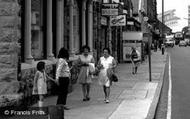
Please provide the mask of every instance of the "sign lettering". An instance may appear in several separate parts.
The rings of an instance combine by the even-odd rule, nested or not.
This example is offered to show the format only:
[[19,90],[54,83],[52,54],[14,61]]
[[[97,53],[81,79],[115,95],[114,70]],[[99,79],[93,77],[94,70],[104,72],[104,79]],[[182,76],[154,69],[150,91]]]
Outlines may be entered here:
[[110,25],[113,26],[125,26],[126,24],[126,16],[124,15],[120,15],[118,16],[114,16],[110,17]]
[[118,15],[119,13],[119,8],[120,10],[119,4],[102,4],[102,10],[101,8],[102,12],[102,15],[109,16]]

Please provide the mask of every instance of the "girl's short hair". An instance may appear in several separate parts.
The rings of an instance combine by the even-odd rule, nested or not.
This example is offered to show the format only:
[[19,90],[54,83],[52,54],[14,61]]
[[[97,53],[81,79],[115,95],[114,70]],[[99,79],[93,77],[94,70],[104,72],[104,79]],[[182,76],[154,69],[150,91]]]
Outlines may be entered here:
[[103,48],[103,52],[105,50],[109,51],[108,52],[109,55],[110,53],[111,52],[109,48]]
[[43,71],[41,70],[45,69],[45,62],[41,61],[37,63],[37,70],[39,71]]
[[63,47],[64,48],[61,48],[59,52],[58,57],[59,58],[69,59],[69,54],[68,50]]
[[86,48],[90,53],[90,47],[86,45],[84,46],[82,46],[82,48],[81,52],[85,52],[84,51]]

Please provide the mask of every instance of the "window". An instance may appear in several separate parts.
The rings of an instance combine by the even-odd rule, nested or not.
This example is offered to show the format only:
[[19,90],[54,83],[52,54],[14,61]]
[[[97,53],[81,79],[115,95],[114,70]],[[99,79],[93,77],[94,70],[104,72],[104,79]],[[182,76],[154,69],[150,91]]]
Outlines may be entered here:
[[44,40],[43,35],[44,37],[43,33],[44,35],[44,29],[40,29],[43,27],[44,23],[43,19],[44,15],[43,8],[43,1],[41,0],[33,0],[31,1],[32,7],[32,24],[31,29],[32,27],[31,35],[32,33],[31,38],[31,43],[32,41],[31,48],[32,55],[35,61],[36,60],[42,59],[46,58],[44,56],[43,50],[44,52]]

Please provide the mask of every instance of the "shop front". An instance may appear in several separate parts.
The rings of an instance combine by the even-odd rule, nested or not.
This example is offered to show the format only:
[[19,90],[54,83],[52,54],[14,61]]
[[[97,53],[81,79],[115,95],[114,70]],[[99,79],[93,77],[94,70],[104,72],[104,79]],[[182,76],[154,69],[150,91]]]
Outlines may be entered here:
[[[123,32],[123,60],[124,62],[128,62],[130,61],[131,47],[135,47],[140,53],[141,55],[142,53],[142,47],[143,33],[141,32]],[[141,57],[140,60],[142,59]]]

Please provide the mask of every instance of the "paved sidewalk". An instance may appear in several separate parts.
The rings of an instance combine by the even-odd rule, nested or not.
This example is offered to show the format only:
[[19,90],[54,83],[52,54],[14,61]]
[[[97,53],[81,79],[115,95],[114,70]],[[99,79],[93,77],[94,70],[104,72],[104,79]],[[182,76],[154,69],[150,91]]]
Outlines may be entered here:
[[[152,52],[152,82],[149,82],[149,76],[148,61],[142,63],[140,66],[136,75],[132,75],[132,67],[130,63],[123,63],[118,65],[117,69],[117,73],[119,78],[119,82],[113,84],[111,88],[110,100],[109,104],[104,103],[104,96],[102,87],[98,83],[97,78],[93,79],[93,83],[91,86],[91,90],[90,94],[91,100],[87,102],[82,102],[82,92],[80,84],[76,84],[72,87],[74,88],[73,92],[69,95],[67,101],[67,105],[72,109],[68,110],[65,110],[65,119],[138,119],[153,118],[154,112],[156,108],[158,98],[159,94],[161,88],[160,83],[162,81],[163,77],[167,54],[163,55],[162,56],[159,50],[158,52]],[[55,105],[57,97],[50,97],[45,100],[45,105]]]

